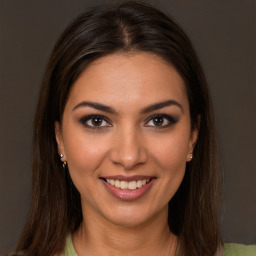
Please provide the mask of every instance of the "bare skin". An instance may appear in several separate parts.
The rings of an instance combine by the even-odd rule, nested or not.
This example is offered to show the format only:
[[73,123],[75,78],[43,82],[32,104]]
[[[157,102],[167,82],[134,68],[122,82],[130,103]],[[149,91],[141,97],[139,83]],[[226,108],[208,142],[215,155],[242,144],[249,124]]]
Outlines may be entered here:
[[153,222],[145,223],[142,225],[135,227],[126,227],[128,228],[112,225],[112,226],[100,223],[100,225],[91,225],[94,216],[91,218],[87,217],[91,220],[85,221],[77,233],[73,235],[73,243],[79,256],[88,255],[122,255],[127,256],[131,255],[135,256],[148,255],[158,255],[167,256],[175,255],[175,252],[177,244],[177,239],[169,230],[167,223],[160,223],[164,219],[160,219],[163,216],[159,216],[159,219],[153,219]]
[[[55,130],[59,153],[65,156],[61,159],[67,162],[72,180],[80,193],[84,219],[79,229],[72,237],[75,249],[79,256],[93,256],[120,255],[124,256],[149,255],[170,256],[175,254],[178,239],[169,230],[167,222],[168,214],[168,203],[179,187],[185,174],[186,162],[190,161],[197,138],[198,129],[191,130],[190,122],[189,105],[184,82],[174,67],[154,55],[146,53],[133,54],[115,54],[100,58],[87,67],[72,87],[63,115],[62,123],[55,122]],[[118,188],[113,190],[108,177],[113,180],[132,179],[138,180],[138,176],[142,177],[149,177],[146,185],[148,190],[138,189],[127,190],[126,197],[123,197],[123,188]]]

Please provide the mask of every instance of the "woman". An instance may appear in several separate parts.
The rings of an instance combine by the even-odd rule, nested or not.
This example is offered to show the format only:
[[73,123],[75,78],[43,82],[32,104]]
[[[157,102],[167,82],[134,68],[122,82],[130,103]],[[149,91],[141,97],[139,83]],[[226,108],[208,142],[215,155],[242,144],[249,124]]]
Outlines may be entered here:
[[17,252],[21,251],[26,255],[189,255],[223,255],[223,245],[220,235],[216,213],[220,195],[218,164],[215,129],[212,108],[204,75],[190,41],[181,29],[169,18],[157,10],[145,4],[134,2],[127,2],[120,4],[98,6],[78,17],[64,32],[57,43],[50,58],[44,77],[38,103],[34,128],[33,185],[33,195],[29,216],[17,247]]

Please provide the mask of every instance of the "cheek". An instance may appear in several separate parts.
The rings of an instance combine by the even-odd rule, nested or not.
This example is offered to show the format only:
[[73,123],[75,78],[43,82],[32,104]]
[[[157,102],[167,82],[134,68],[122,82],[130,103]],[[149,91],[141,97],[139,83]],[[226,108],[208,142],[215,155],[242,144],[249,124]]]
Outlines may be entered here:
[[106,145],[100,136],[88,136],[83,132],[79,132],[73,133],[71,137],[70,134],[67,134],[65,142],[65,150],[67,158],[69,169],[71,174],[81,177],[86,176],[92,176],[97,174],[97,170],[99,166],[102,162],[105,156],[106,152]]
[[186,134],[183,133],[178,136],[174,135],[168,136],[162,141],[157,143],[155,143],[154,150],[154,154],[158,164],[165,170],[170,170],[175,171],[175,167],[177,167],[181,166],[185,167],[187,156],[189,149],[189,136],[185,133]]
[[189,137],[190,133],[186,131],[181,132],[179,129],[179,132],[170,134],[170,135],[165,137],[165,139],[156,143],[153,149],[152,155],[154,158],[158,168],[160,169],[159,175],[161,182],[162,192],[165,196],[164,197],[166,201],[169,201],[174,195],[178,189],[183,179],[185,172],[187,156],[189,145]]
[[67,157],[68,167],[71,178],[75,186],[81,195],[83,200],[89,201],[96,196],[100,197],[99,191],[94,187],[98,185],[97,181],[99,176],[99,168],[104,160],[107,151],[106,146],[107,143],[102,142],[102,138],[98,138],[94,136],[87,136],[83,133],[76,132],[78,133],[72,133],[72,136],[67,136],[65,142],[65,150]]
[[179,147],[174,146],[174,144],[167,144],[166,146],[166,150],[162,151],[161,157],[159,157],[159,161],[158,162],[162,171],[162,178],[164,178],[166,186],[168,187],[169,193],[170,193],[172,197],[173,195],[176,191],[180,185],[184,176],[186,164],[186,148],[181,146]]

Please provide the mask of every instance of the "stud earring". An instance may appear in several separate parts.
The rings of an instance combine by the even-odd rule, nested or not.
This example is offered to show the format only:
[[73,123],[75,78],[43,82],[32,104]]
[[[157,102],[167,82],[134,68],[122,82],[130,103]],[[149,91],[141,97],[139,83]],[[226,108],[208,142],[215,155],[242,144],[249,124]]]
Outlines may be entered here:
[[190,157],[189,155],[189,160],[186,161],[189,162],[193,159],[193,154],[191,153]]
[[63,158],[64,155],[63,154],[59,154],[59,157],[62,158]]

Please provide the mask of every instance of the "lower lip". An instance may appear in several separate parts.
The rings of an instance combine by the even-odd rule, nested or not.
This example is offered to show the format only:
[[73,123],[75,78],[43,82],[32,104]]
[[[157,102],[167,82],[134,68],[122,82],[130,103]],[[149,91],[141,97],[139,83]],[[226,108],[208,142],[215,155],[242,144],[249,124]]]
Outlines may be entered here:
[[130,201],[138,199],[144,196],[151,188],[153,184],[155,179],[151,179],[149,182],[141,187],[134,190],[125,189],[121,189],[114,186],[106,182],[105,180],[101,179],[102,182],[108,191],[117,198],[121,200]]

